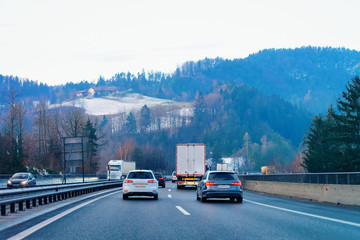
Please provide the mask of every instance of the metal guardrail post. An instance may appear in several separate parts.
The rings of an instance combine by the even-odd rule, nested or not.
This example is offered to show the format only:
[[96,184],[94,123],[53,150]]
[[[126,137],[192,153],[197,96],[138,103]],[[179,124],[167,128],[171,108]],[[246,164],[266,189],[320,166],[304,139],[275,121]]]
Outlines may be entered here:
[[336,179],[336,184],[338,184],[338,174],[335,175]]
[[328,184],[328,174],[326,174],[326,184]]

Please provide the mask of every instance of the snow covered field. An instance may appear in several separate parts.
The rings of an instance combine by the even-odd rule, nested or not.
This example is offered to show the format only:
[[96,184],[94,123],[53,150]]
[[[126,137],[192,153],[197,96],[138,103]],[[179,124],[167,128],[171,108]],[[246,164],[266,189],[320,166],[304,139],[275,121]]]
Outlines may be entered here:
[[[160,105],[164,106],[177,105],[177,102],[165,99],[161,99],[150,97],[135,93],[127,93],[126,95],[120,97],[120,96],[93,97],[91,98],[79,98],[74,101],[62,103],[61,106],[74,106],[84,108],[87,114],[99,116],[100,115],[109,115],[121,113],[128,113],[131,111],[137,111],[141,109],[146,104],[149,108]],[[55,108],[60,106],[57,104],[55,105],[51,105],[50,108]]]

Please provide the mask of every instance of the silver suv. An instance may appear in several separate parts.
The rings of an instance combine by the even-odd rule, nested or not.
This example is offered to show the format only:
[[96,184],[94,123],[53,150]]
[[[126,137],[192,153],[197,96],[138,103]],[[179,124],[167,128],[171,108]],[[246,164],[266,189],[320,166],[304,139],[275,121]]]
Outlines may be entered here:
[[150,170],[133,170],[128,173],[128,174],[123,183],[123,198],[124,200],[128,199],[129,196],[153,196],[155,201],[156,200],[158,199],[158,182],[155,177],[153,172]]

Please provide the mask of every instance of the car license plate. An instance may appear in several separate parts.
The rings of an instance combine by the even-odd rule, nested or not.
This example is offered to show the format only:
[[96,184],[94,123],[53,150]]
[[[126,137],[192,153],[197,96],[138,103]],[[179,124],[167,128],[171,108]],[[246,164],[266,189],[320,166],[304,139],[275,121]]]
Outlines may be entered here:
[[136,187],[145,187],[147,185],[145,184],[135,184]]
[[225,189],[226,188],[230,188],[230,186],[228,185],[218,185],[218,188],[222,188]]
[[197,183],[195,182],[186,182],[187,185],[197,185]]

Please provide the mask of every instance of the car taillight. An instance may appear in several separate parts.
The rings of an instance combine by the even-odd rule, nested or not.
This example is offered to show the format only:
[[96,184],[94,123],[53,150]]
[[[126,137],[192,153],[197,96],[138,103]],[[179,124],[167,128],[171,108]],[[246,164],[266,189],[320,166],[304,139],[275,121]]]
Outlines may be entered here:
[[148,183],[156,183],[156,180],[148,180]]
[[163,178],[160,178],[160,180],[163,180]]
[[183,185],[183,182],[178,182],[179,185]]
[[131,180],[125,180],[124,184],[125,183],[133,183],[133,181]]
[[207,186],[211,185],[215,185],[217,183],[215,182],[205,182],[206,187]]
[[240,181],[238,182],[232,182],[232,186],[233,185],[241,186],[241,182]]

